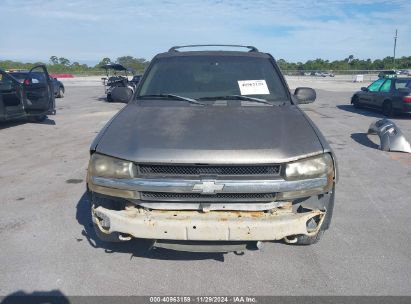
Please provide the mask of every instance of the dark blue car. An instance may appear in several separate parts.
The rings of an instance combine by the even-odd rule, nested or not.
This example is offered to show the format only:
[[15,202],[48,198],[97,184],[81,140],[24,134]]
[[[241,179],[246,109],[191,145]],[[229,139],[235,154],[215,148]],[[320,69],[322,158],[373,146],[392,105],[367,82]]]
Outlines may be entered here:
[[53,84],[47,70],[46,66],[40,64],[27,72],[27,77],[21,81],[0,68],[0,122],[17,119],[27,118],[31,121],[38,122],[44,121],[48,115],[53,115],[56,113],[55,108],[55,97],[53,93]]
[[393,116],[397,113],[411,113],[411,78],[380,78],[372,83],[367,87],[362,87],[361,91],[355,92],[351,99],[351,103],[355,108],[365,107],[378,109],[382,111],[384,115],[389,117]]
[[[53,89],[55,97],[60,98],[64,98],[65,88],[63,84],[63,83],[56,78],[49,76],[53,86]],[[26,80],[29,73],[29,71],[16,71],[14,72],[9,72],[9,74],[15,78],[20,82],[22,83]],[[41,77],[44,75],[38,74],[37,77]],[[31,73],[35,76],[36,76],[36,72]]]

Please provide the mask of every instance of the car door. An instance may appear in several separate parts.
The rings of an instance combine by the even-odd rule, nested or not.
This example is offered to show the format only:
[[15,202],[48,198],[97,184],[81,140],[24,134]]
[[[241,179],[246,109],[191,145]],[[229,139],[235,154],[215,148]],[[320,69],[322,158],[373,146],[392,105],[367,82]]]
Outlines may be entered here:
[[55,101],[54,97],[53,86],[46,68],[43,64],[32,68],[27,75],[23,83],[24,92],[23,97],[23,102],[26,113],[32,115],[36,115],[55,114]]
[[386,79],[385,81],[380,87],[378,91],[379,92],[376,92],[372,101],[373,105],[373,107],[380,108],[381,108],[383,103],[386,99],[390,99],[390,97],[393,85],[393,79]]
[[367,88],[368,89],[366,92],[362,92],[359,96],[359,99],[360,103],[369,106],[374,106],[374,102],[373,101],[375,96],[379,90],[379,89],[386,79],[382,78],[383,79],[379,79],[370,84]]
[[3,70],[0,70],[0,121],[6,120],[12,118],[17,118],[24,115],[22,100],[23,93],[22,92],[22,87],[20,83]]

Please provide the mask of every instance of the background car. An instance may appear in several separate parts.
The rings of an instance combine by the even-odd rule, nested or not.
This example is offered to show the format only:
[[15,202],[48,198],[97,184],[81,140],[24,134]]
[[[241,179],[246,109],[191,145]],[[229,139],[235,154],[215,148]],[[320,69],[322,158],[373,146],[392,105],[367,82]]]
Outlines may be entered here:
[[[49,76],[50,79],[53,87],[53,90],[55,97],[60,98],[64,98],[65,88],[63,84],[63,83],[56,78]],[[13,71],[8,73],[16,79],[21,83],[26,79],[29,73],[29,71],[25,70],[21,70],[17,71]],[[38,77],[41,77],[41,72],[31,72],[35,75],[37,74]]]
[[385,70],[387,71],[382,71],[378,74],[378,78],[392,78],[397,76],[397,74],[395,70]]
[[[106,71],[106,77],[102,77],[104,88],[105,86],[106,100],[109,102],[123,102],[127,103],[130,99],[136,88],[136,84],[133,80],[129,81],[129,74],[133,72],[126,67],[120,64],[111,63],[109,64],[103,65],[100,67]],[[121,73],[124,75],[119,75],[116,73]],[[109,75],[113,73],[115,75]]]
[[17,79],[9,73],[0,69],[0,121],[5,121],[23,118],[27,118],[35,122],[39,122],[44,120],[48,117],[46,115],[55,115],[55,103],[54,94],[52,94],[52,83],[46,68],[44,65],[38,65],[27,72],[27,76],[21,81]]
[[362,87],[360,91],[356,92],[351,99],[351,103],[355,108],[366,107],[380,109],[387,116],[392,116],[399,112],[411,113],[411,78],[380,78],[367,87]]
[[139,83],[142,77],[142,75],[134,75],[131,81],[130,79],[130,82],[134,83],[136,85]]
[[328,77],[326,76],[333,77],[334,77],[334,74],[330,72],[320,71],[313,71],[315,72],[311,72],[311,76],[324,77]]

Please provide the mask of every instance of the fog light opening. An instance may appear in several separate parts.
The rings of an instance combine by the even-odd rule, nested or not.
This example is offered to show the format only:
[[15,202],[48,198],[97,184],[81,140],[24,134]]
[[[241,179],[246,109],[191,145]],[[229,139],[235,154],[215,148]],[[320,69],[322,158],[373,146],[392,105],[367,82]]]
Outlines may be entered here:
[[321,210],[321,213],[307,220],[306,224],[307,234],[308,236],[312,236],[317,234],[319,231],[323,223],[325,218],[326,210]]
[[318,226],[320,220],[319,216],[315,216],[315,217],[309,219],[306,223],[307,232],[311,232],[315,231],[318,227]]
[[93,207],[92,211],[93,213],[93,221],[97,226],[102,233],[106,234],[110,234],[110,222],[109,218],[105,217],[105,216],[96,212],[95,211]]

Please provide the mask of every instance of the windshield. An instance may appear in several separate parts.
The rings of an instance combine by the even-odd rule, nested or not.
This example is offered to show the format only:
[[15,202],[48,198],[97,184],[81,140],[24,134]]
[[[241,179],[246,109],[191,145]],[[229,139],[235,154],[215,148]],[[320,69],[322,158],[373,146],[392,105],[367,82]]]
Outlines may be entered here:
[[[32,83],[46,83],[46,79],[44,74],[40,72],[32,72],[31,74],[32,78],[32,80],[31,78]],[[29,73],[27,72],[13,72],[9,74],[11,75],[15,78],[21,83],[27,78]]]
[[202,99],[215,97],[240,95],[259,98],[271,101],[283,103],[287,98],[286,90],[271,62],[268,58],[260,58],[240,56],[181,56],[169,58],[162,58],[155,61],[144,82],[138,96],[149,95],[171,94],[196,99]]
[[25,73],[17,72],[13,72],[9,74],[11,75],[15,78],[20,82],[22,83],[26,78],[28,74],[27,72]]

